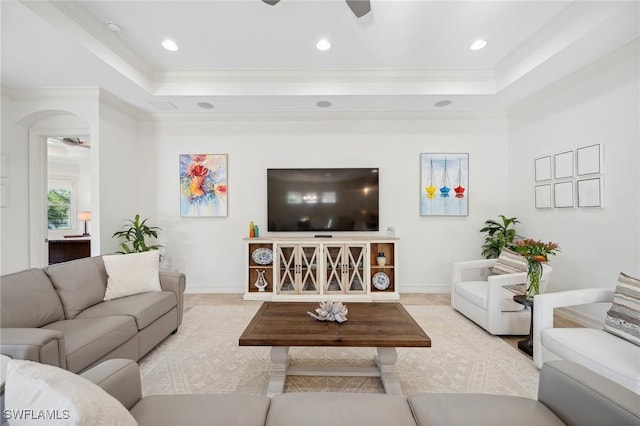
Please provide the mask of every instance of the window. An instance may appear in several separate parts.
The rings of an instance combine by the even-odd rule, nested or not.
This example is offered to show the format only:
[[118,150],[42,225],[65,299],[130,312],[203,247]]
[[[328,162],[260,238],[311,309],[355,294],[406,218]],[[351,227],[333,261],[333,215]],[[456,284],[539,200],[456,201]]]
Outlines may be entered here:
[[68,179],[50,179],[48,182],[48,208],[47,212],[48,218],[48,229],[53,230],[71,230],[74,224],[73,215],[75,207],[74,196],[75,198],[73,181]]

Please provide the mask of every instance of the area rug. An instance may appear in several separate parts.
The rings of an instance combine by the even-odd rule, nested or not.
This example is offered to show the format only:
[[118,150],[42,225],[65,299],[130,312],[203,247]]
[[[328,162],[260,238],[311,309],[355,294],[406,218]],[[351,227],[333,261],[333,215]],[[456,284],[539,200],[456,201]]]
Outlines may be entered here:
[[[183,322],[177,334],[172,335],[140,361],[144,395],[157,394],[217,393],[266,394],[270,363],[268,347],[238,347],[238,338],[257,310],[259,305],[246,305],[195,306],[185,314]],[[432,339],[432,348],[399,348],[396,367],[405,395],[442,392],[503,394],[535,398],[537,393],[538,372],[531,359],[496,336],[490,335],[448,306],[417,306],[407,305],[406,309]],[[305,391],[352,392],[384,393],[380,378],[368,377],[320,377],[295,376],[287,378],[284,392]],[[375,350],[371,348],[315,348],[295,347],[290,350],[293,365],[329,365],[374,366],[373,357]]]

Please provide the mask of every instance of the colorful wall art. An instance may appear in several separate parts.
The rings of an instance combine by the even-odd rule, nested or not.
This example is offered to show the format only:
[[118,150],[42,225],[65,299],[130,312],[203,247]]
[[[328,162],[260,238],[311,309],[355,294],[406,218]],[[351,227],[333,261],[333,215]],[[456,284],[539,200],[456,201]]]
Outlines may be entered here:
[[468,185],[469,155],[457,153],[437,154],[422,153],[420,157],[421,173],[420,202],[420,216],[468,216],[468,206],[469,190]]
[[227,154],[180,154],[180,209],[182,217],[222,217],[227,216]]

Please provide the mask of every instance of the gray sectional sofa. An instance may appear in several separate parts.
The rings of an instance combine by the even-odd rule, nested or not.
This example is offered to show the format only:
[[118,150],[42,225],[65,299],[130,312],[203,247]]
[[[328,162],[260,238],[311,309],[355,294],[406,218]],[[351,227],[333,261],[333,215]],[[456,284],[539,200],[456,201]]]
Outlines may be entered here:
[[139,371],[137,364],[127,360],[110,360],[84,373],[84,377],[97,384],[117,399],[129,410],[140,426],[210,425],[267,426],[343,426],[364,425],[370,426],[483,425],[640,425],[640,396],[621,386],[577,364],[566,361],[553,361],[545,364],[541,370],[537,400],[513,396],[478,394],[423,394],[406,397],[398,395],[355,393],[284,393],[270,398],[265,396],[225,394],[159,395],[142,397]]
[[39,269],[35,268],[0,277],[0,353],[15,359],[25,359],[58,366],[76,373],[81,372],[105,360],[116,358],[138,360],[179,327],[182,320],[185,274],[160,272],[160,284],[163,291],[137,294],[103,302],[107,283],[107,274],[102,257],[90,257],[54,265]]

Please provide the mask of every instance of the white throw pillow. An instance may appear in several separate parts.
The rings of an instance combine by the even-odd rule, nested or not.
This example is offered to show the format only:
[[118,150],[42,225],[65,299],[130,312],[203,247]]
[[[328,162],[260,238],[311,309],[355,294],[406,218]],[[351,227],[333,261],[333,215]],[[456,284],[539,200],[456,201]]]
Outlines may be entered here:
[[120,255],[107,255],[103,256],[104,264],[108,276],[106,292],[103,300],[106,301],[135,294],[147,292],[161,291],[159,279],[159,252],[155,250],[145,252]]
[[127,409],[116,399],[97,385],[84,378],[64,369],[31,361],[11,360],[8,365],[5,387],[5,409],[3,413],[11,426],[60,426],[65,425],[90,426],[136,426],[137,422]]

